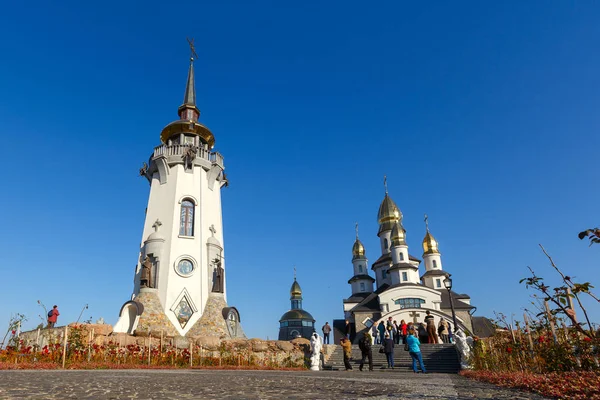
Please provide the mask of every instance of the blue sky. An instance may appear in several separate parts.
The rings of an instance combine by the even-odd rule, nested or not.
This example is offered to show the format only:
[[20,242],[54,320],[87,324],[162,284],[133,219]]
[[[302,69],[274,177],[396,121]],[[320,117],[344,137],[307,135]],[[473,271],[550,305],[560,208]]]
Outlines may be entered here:
[[[355,221],[371,262],[379,257],[376,214],[384,193],[383,174],[388,176],[389,193],[403,212],[410,254],[422,255],[423,214],[428,213],[432,233],[439,240],[445,269],[453,274],[456,291],[470,294],[478,315],[493,316],[494,311],[520,316],[532,294],[517,282],[527,275],[527,265],[556,285],[558,281],[537,244],[542,243],[560,266],[577,280],[598,283],[600,249],[578,240],[578,231],[598,225],[596,160],[600,143],[600,55],[600,5],[593,2],[380,2],[365,8],[365,2],[226,2],[62,3],[35,2],[5,4],[0,19],[0,119],[4,141],[0,221],[1,329],[15,311],[28,315],[27,329],[40,323],[38,301],[61,308],[60,322],[75,321],[85,303],[90,305],[82,317],[116,322],[121,304],[129,299],[149,188],[136,171],[158,143],[162,127],[177,118],[177,107],[182,103],[188,60],[187,36],[194,37],[197,45],[196,82],[201,119],[216,135],[216,150],[222,152],[231,186],[222,191],[229,305],[237,306],[249,337],[276,338],[279,318],[288,309],[294,264],[304,293],[304,306],[316,319],[317,326],[343,316],[342,299],[350,295],[351,257]],[[600,323],[600,306],[588,300],[589,315]]]

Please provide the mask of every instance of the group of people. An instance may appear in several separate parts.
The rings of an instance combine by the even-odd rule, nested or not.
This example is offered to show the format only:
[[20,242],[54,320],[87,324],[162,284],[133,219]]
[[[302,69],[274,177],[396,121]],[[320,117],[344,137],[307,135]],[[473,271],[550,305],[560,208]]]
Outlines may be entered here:
[[[414,325],[407,325],[407,334],[403,336],[404,338],[405,347],[412,359],[412,368],[415,373],[421,372],[426,374],[426,368],[423,361],[420,349],[420,343]],[[358,344],[361,351],[361,359],[358,370],[362,371],[366,361],[368,362],[369,370],[373,371],[373,360],[372,356],[373,338],[370,333],[366,332],[360,340]],[[383,336],[384,337],[379,352],[386,355],[388,368],[394,369],[394,349],[396,344],[390,335],[386,332]],[[344,366],[346,370],[353,370],[352,366],[349,361],[352,357],[352,345],[348,337],[343,337],[340,341],[343,351]]]
[[441,338],[442,343],[452,343],[452,330],[450,324],[446,320],[442,318],[436,327],[433,316],[427,310],[424,322],[416,324],[412,322],[407,323],[402,319],[399,324],[394,320],[390,316],[386,322],[382,321],[377,325],[373,325],[370,336],[372,339],[372,344],[383,344],[387,334],[395,344],[406,344],[406,338],[411,327],[417,332],[417,336],[420,343],[439,343]]

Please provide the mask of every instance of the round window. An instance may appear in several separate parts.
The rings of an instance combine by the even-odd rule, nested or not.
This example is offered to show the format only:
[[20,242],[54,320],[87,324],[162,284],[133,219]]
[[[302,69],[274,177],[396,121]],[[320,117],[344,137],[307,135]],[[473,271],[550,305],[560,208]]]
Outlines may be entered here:
[[186,276],[191,275],[194,269],[194,265],[190,260],[186,259],[182,259],[177,265],[177,272],[182,275]]

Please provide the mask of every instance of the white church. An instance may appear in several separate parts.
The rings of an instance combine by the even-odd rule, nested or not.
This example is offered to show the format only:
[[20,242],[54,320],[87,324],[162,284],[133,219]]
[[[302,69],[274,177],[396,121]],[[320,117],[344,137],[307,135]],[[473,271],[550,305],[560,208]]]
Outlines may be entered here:
[[[343,300],[344,317],[353,327],[351,338],[355,342],[371,327],[391,318],[399,324],[402,319],[406,322],[422,323],[428,310],[434,317],[436,327],[442,317],[448,322],[454,331],[451,297],[458,327],[473,332],[471,311],[475,310],[468,295],[455,293],[445,287],[452,281],[443,281],[451,275],[444,270],[437,240],[431,234],[426,219],[426,232],[422,242],[423,255],[422,260],[410,254],[406,238],[406,231],[402,225],[403,216],[396,204],[389,195],[386,185],[385,196],[379,208],[378,217],[381,255],[371,266],[375,279],[368,273],[369,266],[364,246],[358,237],[358,227],[352,251],[353,276],[347,281],[351,286],[351,296]],[[334,326],[337,332],[343,332],[345,321],[336,319]]]
[[138,260],[135,268],[132,298],[121,307],[120,317],[114,328],[114,332],[136,333],[161,332],[169,336],[195,336],[244,337],[240,324],[240,316],[235,307],[227,307],[226,275],[223,239],[221,189],[228,184],[224,171],[223,155],[213,151],[215,138],[212,132],[199,121],[200,111],[196,105],[193,58],[193,43],[190,43],[192,50],[183,104],[178,108],[179,119],[164,127],[160,135],[161,144],[154,149],[148,161],[140,171],[140,175],[146,178],[150,185],[150,190]]

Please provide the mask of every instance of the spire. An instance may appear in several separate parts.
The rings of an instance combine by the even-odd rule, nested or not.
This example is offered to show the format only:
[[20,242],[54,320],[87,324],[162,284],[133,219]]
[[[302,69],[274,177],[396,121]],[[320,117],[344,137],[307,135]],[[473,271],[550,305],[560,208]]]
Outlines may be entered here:
[[194,39],[186,38],[190,47],[190,62],[184,97],[183,103],[178,109],[181,120],[198,121],[200,114],[200,112],[196,105],[196,99],[194,75],[194,69],[193,67],[194,57],[198,58],[194,45]]
[[358,224],[356,221],[355,226],[356,236],[356,240],[360,239],[359,238],[358,229]]
[[387,181],[387,177],[388,176],[384,175],[384,183],[385,193],[386,197],[388,194]]
[[194,73],[193,64],[194,58],[190,56],[190,63],[187,80],[184,98],[183,104],[186,105],[196,106],[196,97],[195,90]]

